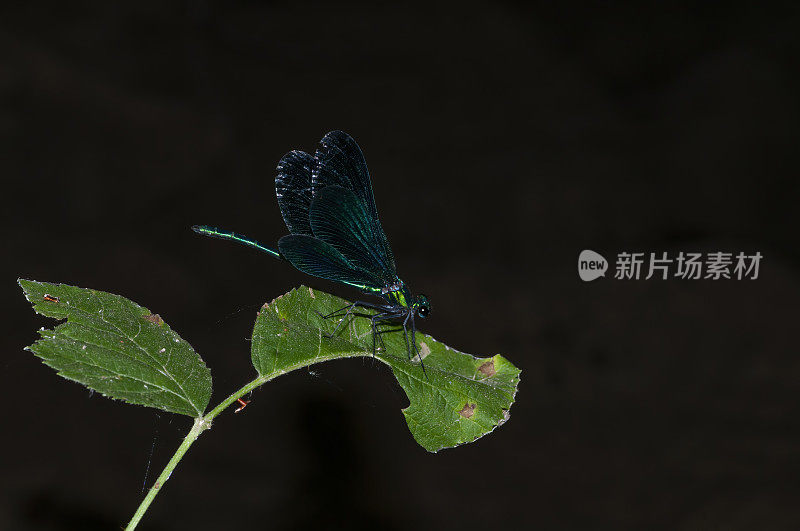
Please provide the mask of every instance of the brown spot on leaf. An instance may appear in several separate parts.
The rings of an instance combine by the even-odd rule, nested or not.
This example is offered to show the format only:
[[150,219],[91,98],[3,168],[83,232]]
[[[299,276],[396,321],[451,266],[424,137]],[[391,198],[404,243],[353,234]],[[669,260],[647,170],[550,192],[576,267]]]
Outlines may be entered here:
[[153,487],[156,490],[160,489],[161,485],[162,484],[158,481],[156,481]]
[[309,293],[312,299],[314,299],[316,298],[312,288],[310,287],[308,288],[309,292]]
[[493,360],[490,360],[479,366],[478,371],[486,377],[490,377],[495,376],[496,372]]
[[472,417],[477,406],[476,404],[466,403],[463,408],[458,413],[464,418],[468,419]]
[[60,300],[58,297],[49,295],[50,294],[44,294],[43,299],[44,300],[50,302],[58,303]]
[[164,323],[163,319],[157,314],[146,314],[148,315],[144,315],[144,319],[154,324],[156,324],[161,327]]

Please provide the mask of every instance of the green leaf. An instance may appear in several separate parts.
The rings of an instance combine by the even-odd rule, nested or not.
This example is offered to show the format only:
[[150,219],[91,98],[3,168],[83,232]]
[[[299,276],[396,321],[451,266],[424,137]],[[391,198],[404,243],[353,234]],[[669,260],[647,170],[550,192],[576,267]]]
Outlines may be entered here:
[[[411,402],[403,412],[410,430],[419,444],[432,452],[470,442],[488,433],[506,421],[516,393],[520,371],[501,355],[481,359],[457,351],[424,334],[417,333],[416,338],[422,354],[426,373],[424,375],[419,360],[409,361],[402,331],[383,334],[386,350],[376,354],[376,358],[389,365]],[[369,320],[362,317],[351,318],[333,338],[324,337],[335,330],[339,318],[322,319],[320,314],[324,315],[349,305],[348,301],[305,287],[300,287],[265,305],[257,316],[252,343],[252,362],[261,377],[271,378],[309,364],[340,358],[372,355],[372,334]]]
[[178,336],[159,316],[123,297],[105,292],[71,286],[19,279],[19,283],[37,313],[49,317],[67,320],[51,330],[40,329],[41,338],[28,348],[63,377],[80,383],[111,398],[195,417],[202,415],[209,402],[211,391],[211,374],[203,361],[187,342]]

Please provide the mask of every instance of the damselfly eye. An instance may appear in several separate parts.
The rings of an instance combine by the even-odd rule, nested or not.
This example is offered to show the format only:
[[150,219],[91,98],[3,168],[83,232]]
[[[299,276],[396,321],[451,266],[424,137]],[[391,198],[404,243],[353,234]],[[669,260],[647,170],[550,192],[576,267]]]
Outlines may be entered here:
[[427,297],[421,294],[417,297],[415,305],[417,315],[421,318],[426,318],[430,313],[430,306]]

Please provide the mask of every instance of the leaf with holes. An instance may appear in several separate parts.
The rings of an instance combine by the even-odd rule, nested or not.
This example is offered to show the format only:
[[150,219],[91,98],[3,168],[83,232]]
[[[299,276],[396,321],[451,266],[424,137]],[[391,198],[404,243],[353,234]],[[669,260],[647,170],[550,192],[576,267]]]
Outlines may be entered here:
[[49,317],[67,320],[51,330],[41,328],[41,338],[28,348],[63,377],[80,383],[111,398],[194,417],[201,416],[208,404],[211,392],[211,373],[197,353],[156,314],[119,295],[61,284],[46,283],[20,279],[19,283],[37,313]]
[[[404,336],[402,330],[383,334],[384,347],[374,356],[389,366],[410,400],[410,405],[403,412],[412,435],[425,449],[432,452],[470,442],[489,433],[509,419],[510,408],[514,401],[521,371],[499,354],[491,357],[479,358],[455,350],[422,333],[416,335],[425,368],[424,374],[417,356],[413,361],[408,359]],[[252,339],[252,361],[261,377],[270,378],[310,364],[341,358],[372,355],[372,333],[369,320],[362,317],[352,317],[330,338],[325,335],[333,333],[339,321],[320,317],[348,305],[348,301],[302,286],[263,306],[257,318]]]

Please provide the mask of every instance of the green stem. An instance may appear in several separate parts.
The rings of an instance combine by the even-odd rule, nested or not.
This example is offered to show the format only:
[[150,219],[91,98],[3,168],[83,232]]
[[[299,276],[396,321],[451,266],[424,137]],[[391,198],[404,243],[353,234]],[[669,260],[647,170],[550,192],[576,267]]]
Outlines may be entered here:
[[[186,452],[202,432],[211,428],[213,419],[235,402],[246,394],[267,382],[281,375],[312,364],[340,357],[331,355],[306,359],[295,365],[258,377],[230,395],[206,415],[195,419],[194,425],[143,500],[126,528],[126,531],[134,530],[148,509],[154,498],[163,487]],[[379,360],[384,361],[380,356],[376,356]]]
[[278,375],[274,374],[266,376],[261,376],[248,383],[228,397],[206,415],[202,417],[195,418],[194,425],[163,470],[150,489],[127,526],[125,531],[131,531],[135,529],[156,496],[161,490],[184,455],[201,433],[211,428],[213,419],[241,397]]
[[227,408],[241,397],[277,376],[277,374],[273,374],[271,375],[261,376],[248,383],[225,399],[204,417],[202,418],[208,419],[210,429],[210,422]]
[[157,494],[169,478],[172,472],[188,449],[202,432],[210,427],[204,421],[203,416],[195,419],[194,425],[160,475],[150,489],[126,528],[126,530],[134,530]]

